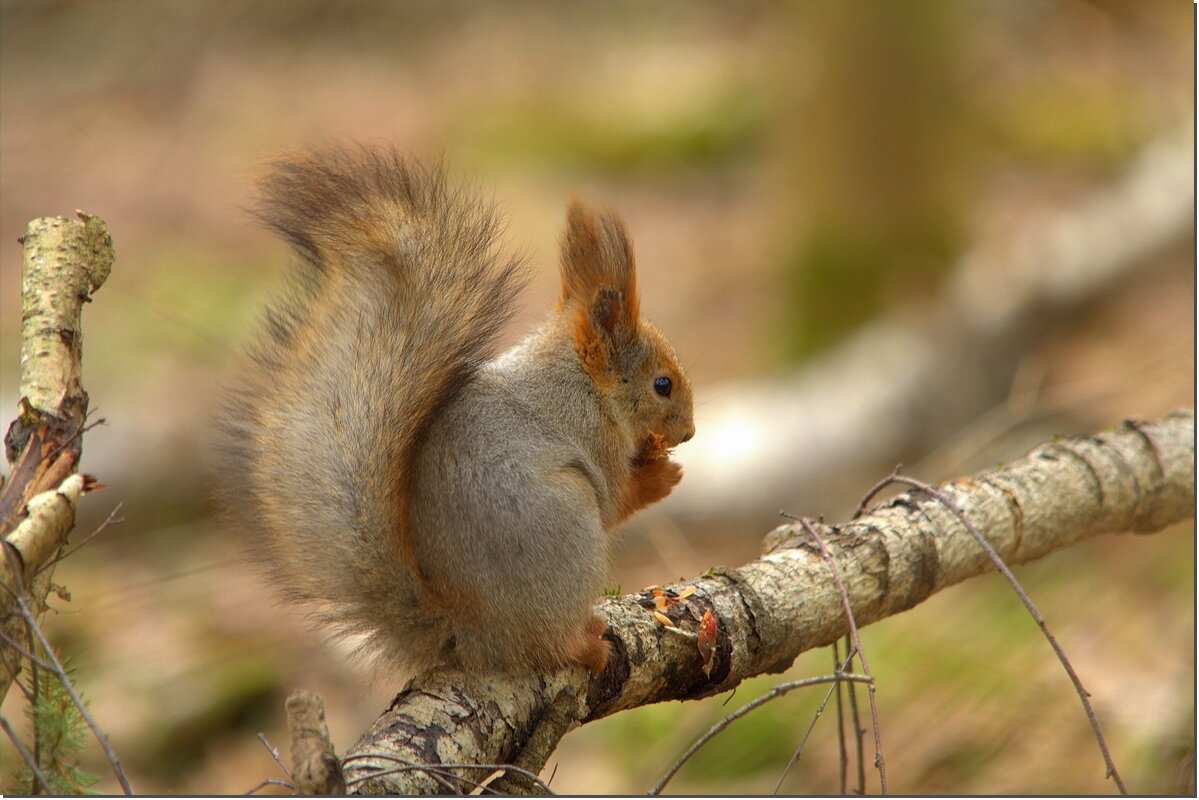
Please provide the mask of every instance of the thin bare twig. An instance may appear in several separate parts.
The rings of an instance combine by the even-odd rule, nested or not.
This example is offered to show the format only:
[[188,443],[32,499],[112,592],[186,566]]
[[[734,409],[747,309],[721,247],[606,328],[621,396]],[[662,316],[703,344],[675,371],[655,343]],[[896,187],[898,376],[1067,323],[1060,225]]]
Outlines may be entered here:
[[94,409],[85,412],[83,423],[73,434],[43,457],[43,461],[53,461],[64,452],[67,447],[71,445],[85,433],[98,426],[107,425],[107,419],[101,418],[87,425],[87,420],[99,409]]
[[108,516],[101,524],[74,547],[68,551],[63,551],[36,571],[33,577],[37,577],[44,571],[76,552],[106,529],[111,524],[122,524],[124,519],[114,519],[123,504],[121,500],[113,509]]
[[1107,768],[1107,776],[1115,782],[1121,794],[1127,795],[1128,791],[1114,763],[1104,737],[1097,717],[1089,700],[1089,696],[1066,654],[1049,629],[1048,625],[1031,599],[1003,560],[979,530],[949,496],[930,485],[916,479],[893,473],[887,481],[907,485],[930,496],[953,514],[970,533],[1011,586],[1043,633],[1073,684],[1093,730]]
[[[858,705],[856,699],[856,686],[853,682],[846,685],[848,696],[856,748],[856,778],[855,795],[865,795],[865,767],[863,738],[866,730],[862,725]],[[852,643],[847,635],[846,640],[846,650],[852,649]],[[849,661],[848,672],[853,673],[852,657]]]
[[347,782],[348,786],[385,774],[418,770],[428,771],[432,774],[440,773],[453,779],[478,787],[479,783],[467,778],[446,771],[451,769],[502,770],[523,776],[528,779],[548,794],[553,794],[547,782],[531,771],[509,764],[473,764],[451,763],[431,765],[427,764],[417,764],[385,754],[362,753],[349,756],[343,760],[343,765],[356,760],[382,760],[389,761],[402,765],[395,769],[359,777]]
[[[384,770],[347,782],[347,790],[352,786],[358,783],[372,778],[410,771],[424,771],[435,779],[450,792],[456,794],[460,793],[459,787],[453,783],[451,779],[458,779],[453,773],[440,769],[436,765],[420,764],[386,754],[378,753],[370,755],[364,754],[353,756],[349,756],[342,761],[343,773],[345,765],[351,761],[366,759],[388,761],[400,765],[400,767]],[[470,783],[469,779],[461,778],[463,782]]]
[[[38,711],[40,696],[40,679],[39,668],[45,669],[45,665],[34,654],[36,647],[32,631],[27,631],[29,650],[26,656],[30,664],[30,690],[28,695],[33,723],[33,751],[32,756],[35,764],[41,764],[41,732],[40,728],[42,716]],[[31,794],[37,794],[35,783],[31,787]]]
[[290,771],[284,763],[278,750],[269,741],[265,733],[260,732],[257,736],[258,739],[268,751],[273,759],[279,766],[283,773],[290,779],[292,776]]
[[864,675],[833,674],[808,678],[780,684],[765,694],[753,700],[720,720],[693,744],[672,766],[648,794],[659,795],[666,785],[686,762],[705,744],[736,720],[758,707],[793,690],[842,680],[872,683],[871,679]]
[[[772,793],[777,795],[785,779],[793,765],[798,761],[816,724],[834,693],[838,691],[842,685],[839,679],[832,685],[819,705],[800,742],[788,763],[780,776]],[[848,660],[842,664],[834,664],[835,674],[839,676],[845,674],[845,669],[848,664]]]
[[44,661],[40,659],[11,638],[0,629],[0,638],[6,645],[10,647],[21,656],[36,666],[51,672],[54,671],[52,667]]
[[40,769],[33,757],[20,741],[5,718],[0,715],[0,726],[10,739],[35,778],[48,795],[54,793],[46,776]]
[[[836,686],[836,703],[838,738],[839,768],[839,795],[845,795],[847,787],[848,756],[845,733],[845,722],[843,704],[844,683],[838,682]],[[847,659],[844,666],[840,666],[839,640],[834,640],[832,647],[833,661],[839,672],[844,672],[851,659]]]
[[359,778],[347,783],[347,789],[356,783],[371,779],[413,771],[425,772],[433,777],[452,794],[460,794],[461,790],[450,779],[458,780],[468,785],[474,784],[471,780],[425,764],[418,764],[410,763],[408,764],[381,770],[370,775]]
[[840,571],[822,538],[806,518],[801,518],[797,521],[816,542],[825,560],[829,565],[840,594],[852,638],[853,648],[862,664],[863,674],[871,679],[867,684],[868,698],[870,703],[876,752],[875,757],[875,765],[879,773],[881,794],[886,794],[885,761],[882,749],[881,738],[874,684],[866,656],[862,648],[856,623]]
[[881,491],[893,482],[896,477],[899,476],[902,469],[903,464],[897,464],[892,473],[872,486],[863,497],[856,509],[851,519],[855,520],[861,517],[864,513],[869,502]]
[[494,781],[506,774],[506,770],[500,769],[496,769],[482,780],[484,781],[479,782],[476,787],[469,792],[470,796],[482,795]]
[[[497,764],[447,764],[442,766],[453,769],[487,769],[503,771],[505,773],[513,773],[524,777],[546,793],[551,795],[555,794],[550,788],[548,782],[540,778],[540,776],[528,770],[513,765]],[[486,788],[487,779],[482,783],[478,783],[460,776],[453,776],[457,779],[473,783],[476,788],[482,786]],[[499,794],[495,790],[487,789],[492,793]],[[557,768],[555,764],[554,775]],[[550,780],[554,777],[552,773]]]
[[290,782],[274,778],[266,778],[243,794],[248,795],[252,795],[268,786],[282,786],[294,792],[294,787]]
[[42,632],[34,616],[20,593],[15,596],[18,610],[38,640],[51,663],[53,672],[66,690],[103,750],[125,794],[132,795],[133,791],[116,754],[77,693],[61,663]]
[[[25,697],[28,702],[33,703],[35,697],[26,686],[25,686],[17,679],[20,671],[20,662],[18,661],[16,671],[6,660],[0,659],[0,664],[4,665],[4,670],[11,685],[16,685]],[[11,638],[4,636],[4,640],[11,642]]]

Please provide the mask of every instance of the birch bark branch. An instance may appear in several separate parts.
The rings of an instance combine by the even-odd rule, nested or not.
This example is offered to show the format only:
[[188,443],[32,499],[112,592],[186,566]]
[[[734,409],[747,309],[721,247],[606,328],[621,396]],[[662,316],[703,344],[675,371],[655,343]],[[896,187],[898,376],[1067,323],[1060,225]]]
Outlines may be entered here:
[[[344,758],[347,787],[357,793],[428,793],[444,790],[445,777],[418,770],[394,771],[397,764],[511,763],[536,773],[571,727],[629,708],[669,700],[697,699],[724,692],[755,675],[782,672],[805,650],[830,644],[848,630],[841,597],[818,549],[797,525],[783,525],[766,536],[762,558],[739,568],[713,568],[689,583],[696,590],[666,611],[676,629],[658,623],[649,591],[605,601],[599,608],[609,621],[613,656],[604,674],[592,677],[580,670],[529,676],[504,676],[436,671],[414,679]],[[1116,532],[1150,533],[1192,516],[1194,505],[1194,411],[1188,408],[1153,423],[1131,421],[1101,434],[1044,444],[1016,463],[939,487],[973,520],[1007,564],[1028,562],[1094,535]],[[906,493],[846,525],[822,526],[821,533],[841,573],[858,626],[867,624],[915,606],[936,592],[993,568],[987,556],[947,509],[921,493]],[[711,611],[718,623],[717,647],[706,669],[693,635],[705,611]]]
[[[81,455],[88,397],[82,386],[82,306],[107,279],[114,259],[112,240],[102,219],[78,211],[76,220],[50,217],[31,220],[23,237],[22,322],[20,377],[20,412],[5,436],[6,453],[12,468],[0,489],[0,532],[5,535],[0,566],[0,631],[12,641],[27,641],[26,621],[15,611],[15,598],[23,592],[35,617],[44,612],[56,556],[74,525],[74,514],[79,495],[93,486],[87,477],[74,475]],[[21,670],[21,657],[12,647],[0,646],[0,701]]]

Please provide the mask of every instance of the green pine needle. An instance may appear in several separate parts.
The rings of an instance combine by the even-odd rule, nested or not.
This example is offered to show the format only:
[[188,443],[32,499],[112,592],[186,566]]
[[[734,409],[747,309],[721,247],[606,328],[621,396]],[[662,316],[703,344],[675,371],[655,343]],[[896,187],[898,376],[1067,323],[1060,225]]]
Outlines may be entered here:
[[[99,780],[98,776],[78,768],[78,757],[88,742],[88,728],[79,710],[56,675],[46,670],[37,670],[32,674],[26,672],[26,688],[32,696],[36,679],[36,702],[25,709],[35,741],[39,769],[49,782],[52,793],[60,795],[83,795]],[[33,794],[41,789],[28,766],[23,766],[16,777],[20,784],[17,792]],[[68,678],[73,679],[74,671],[68,660],[62,659]]]

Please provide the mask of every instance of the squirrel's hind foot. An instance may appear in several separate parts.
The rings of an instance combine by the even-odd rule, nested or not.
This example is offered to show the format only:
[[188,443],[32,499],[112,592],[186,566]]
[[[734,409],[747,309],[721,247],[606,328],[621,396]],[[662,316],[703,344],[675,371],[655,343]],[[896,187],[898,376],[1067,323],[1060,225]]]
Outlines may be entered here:
[[569,663],[583,666],[595,675],[603,672],[607,665],[611,652],[611,643],[601,638],[608,626],[605,620],[597,615],[592,615],[580,630],[571,637],[565,650],[565,658]]

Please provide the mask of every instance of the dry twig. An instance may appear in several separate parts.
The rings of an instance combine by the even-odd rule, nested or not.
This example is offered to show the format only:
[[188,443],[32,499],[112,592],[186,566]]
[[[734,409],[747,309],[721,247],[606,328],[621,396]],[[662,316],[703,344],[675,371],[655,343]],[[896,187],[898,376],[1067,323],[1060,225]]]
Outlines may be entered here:
[[[843,695],[845,686],[839,682],[836,686],[836,703],[838,738],[839,768],[840,766],[839,795],[845,795],[847,787],[848,755],[845,736],[845,725]],[[831,647],[835,669],[841,662],[838,641],[834,641]],[[850,662],[846,660],[846,668]]]
[[248,795],[252,795],[268,786],[280,786],[286,788],[294,793],[294,787],[290,782],[274,778],[268,778],[261,781],[243,794]]
[[69,550],[62,551],[56,557],[49,561],[35,572],[34,577],[40,575],[46,570],[50,569],[66,558],[72,555],[94,539],[111,525],[119,525],[124,523],[124,518],[117,518],[116,515],[123,505],[123,501],[117,504],[101,524],[76,545]]
[[868,678],[867,689],[871,710],[876,752],[874,763],[879,772],[881,794],[886,794],[885,762],[881,742],[881,732],[879,723],[875,693],[875,686],[860,639],[857,626],[841,574],[823,539],[807,519],[803,518],[798,521],[802,527],[816,542],[824,559],[828,563],[839,592],[848,623],[853,649],[850,653],[850,659],[856,654],[862,664],[863,674]]
[[272,745],[265,734],[261,732],[257,736],[258,739],[268,751],[272,758],[278,765],[283,773],[290,779],[292,775],[290,771],[282,760],[279,750]]
[[319,696],[311,692],[297,691],[288,698],[286,706],[289,733],[291,740],[292,769],[290,777],[298,793],[305,795],[337,795],[345,793],[346,784],[341,765],[335,754],[326,722],[323,702]]
[[[846,685],[850,709],[851,723],[853,727],[856,757],[856,775],[855,794],[864,796],[866,779],[865,775],[864,742],[865,729],[862,724],[856,697],[857,686],[851,683]],[[852,652],[852,643],[846,635],[846,650]],[[848,671],[852,673],[854,670],[851,652]]]
[[863,675],[853,675],[840,672],[832,675],[818,676],[780,684],[765,694],[755,699],[723,718],[714,725],[685,751],[650,791],[649,795],[659,795],[666,785],[689,759],[705,744],[738,719],[764,704],[797,689],[844,680],[871,683],[870,679]]
[[[1127,795],[1128,791],[1115,765],[1104,737],[1097,717],[1089,700],[1090,695],[1083,686],[1072,664],[1035,605],[1004,561],[979,530],[954,502],[952,498],[927,483],[899,474],[897,470],[874,488],[863,501],[863,505],[880,490],[891,482],[909,486],[928,495],[951,512],[971,534],[993,563],[996,569],[1009,583],[1043,633],[1069,677],[1082,704],[1095,736],[1107,769],[1107,776],[1115,782],[1121,794]],[[1139,430],[1134,423],[1131,428]],[[1153,447],[1152,441],[1148,440],[1149,446]]]
[[16,594],[15,600],[18,611],[50,660],[49,666],[70,697],[73,703],[99,743],[117,779],[126,795],[132,795],[133,791],[121,766],[119,759],[75,689],[60,661],[41,630],[38,623],[21,594]]
[[[799,759],[807,742],[817,723],[832,696],[836,693],[839,701],[842,681],[838,680],[832,685],[819,705],[800,742],[788,763],[780,776],[772,793],[777,795],[791,768]],[[848,658],[844,664],[835,663],[834,667],[837,675],[846,674],[846,668],[850,662]],[[842,737],[841,742],[843,748],[844,741]]]
[[349,787],[373,777],[415,771],[424,772],[438,777],[442,784],[453,793],[459,793],[458,789],[449,781],[456,780],[474,789],[484,788],[499,776],[488,775],[482,783],[449,772],[454,769],[477,770],[489,770],[493,772],[518,774],[528,780],[546,794],[554,794],[547,783],[536,774],[514,765],[494,764],[474,764],[450,763],[433,765],[412,763],[381,753],[364,754],[346,757],[342,765],[358,760],[380,760],[398,764],[399,766],[363,775],[347,782]]
[[48,779],[38,766],[38,759],[27,750],[4,717],[0,716],[0,726],[12,742],[22,759],[46,794],[53,794],[54,790],[51,786]]

